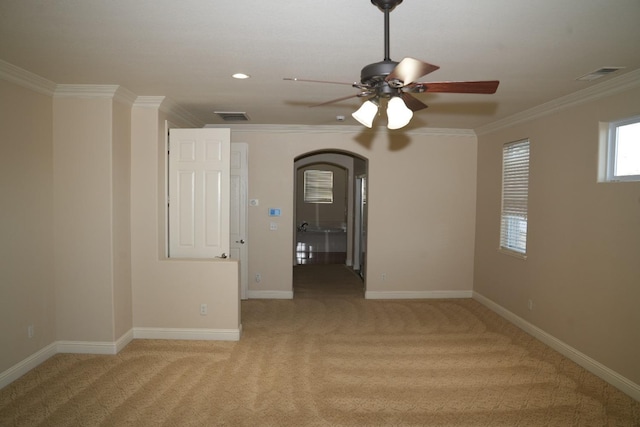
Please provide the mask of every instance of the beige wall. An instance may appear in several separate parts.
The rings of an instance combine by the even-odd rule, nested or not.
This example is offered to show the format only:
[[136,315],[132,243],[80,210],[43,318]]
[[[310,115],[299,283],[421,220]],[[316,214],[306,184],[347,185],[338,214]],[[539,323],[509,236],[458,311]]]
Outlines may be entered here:
[[[151,328],[155,330],[180,329],[217,331],[232,336],[240,332],[240,308],[238,262],[231,260],[184,260],[166,258],[166,234],[165,205],[166,175],[165,120],[169,120],[176,125],[187,127],[187,123],[161,109],[162,103],[161,97],[155,105],[148,102],[135,104],[132,113],[132,149],[131,204],[131,226],[133,301],[133,322],[135,328]],[[207,304],[209,312],[205,317],[200,315],[200,304]]]
[[[640,379],[640,309],[640,183],[597,183],[598,123],[636,115],[640,112],[640,89],[635,89],[577,106],[534,120],[480,136],[478,152],[478,190],[474,290],[560,340],[638,384]],[[501,187],[501,151],[503,143],[530,138],[530,184],[528,238],[528,259],[524,261],[498,252]],[[532,311],[527,308],[529,298],[535,303]]]
[[[0,350],[0,373],[55,341],[55,306],[53,272],[53,182],[52,107],[52,97],[0,80],[0,141],[2,148],[0,159],[0,198],[2,202],[0,228],[3,243],[0,247]],[[30,324],[34,326],[35,335],[30,340],[27,336],[27,328]]]
[[57,339],[65,341],[113,342],[132,328],[129,233],[130,105],[114,101],[114,93],[103,96],[95,95],[90,96],[67,94],[54,96],[53,106],[54,188],[54,217],[56,313]]
[[113,200],[112,204],[113,264],[114,283],[113,284],[114,335],[115,340],[130,331],[133,325],[131,267],[131,203],[131,115],[132,109],[130,103],[118,102],[117,98],[113,104],[112,139],[112,186]]
[[[475,213],[476,135],[464,132],[417,134],[389,133],[383,130],[363,133],[326,130],[322,132],[252,131],[232,128],[232,141],[249,143],[249,199],[259,199],[261,205],[249,207],[249,286],[251,291],[289,293],[292,289],[293,219],[294,197],[294,159],[301,154],[322,149],[333,149],[347,151],[369,159],[367,291],[381,294],[410,292],[417,296],[436,291],[472,291]],[[268,224],[275,220],[267,215],[268,207],[281,207],[278,231],[271,231]],[[258,272],[262,278],[260,284],[252,280]]]

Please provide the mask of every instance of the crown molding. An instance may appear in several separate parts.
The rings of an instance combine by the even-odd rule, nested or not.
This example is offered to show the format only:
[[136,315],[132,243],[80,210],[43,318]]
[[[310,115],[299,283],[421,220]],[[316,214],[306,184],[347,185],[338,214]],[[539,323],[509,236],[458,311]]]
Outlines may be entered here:
[[57,85],[53,82],[21,68],[0,59],[0,79],[4,80],[42,94],[49,96],[53,96]]
[[58,84],[54,93],[54,98],[67,98],[100,99],[109,99],[130,105],[134,103],[137,98],[136,94],[122,86],[116,85],[104,85],[82,84]]
[[166,97],[164,96],[138,96],[135,101],[133,105],[134,107],[147,108],[159,109],[162,103]]
[[160,106],[160,110],[168,114],[176,117],[185,122],[189,126],[196,128],[204,127],[205,123],[192,114],[187,110],[170,99],[165,97],[163,101]]
[[113,99],[119,87],[118,85],[103,85],[81,84],[58,84],[55,91],[54,96],[56,98],[94,98],[99,99],[104,98]]
[[204,122],[201,121],[185,109],[168,98],[164,96],[138,96],[134,103],[134,107],[158,109],[169,115],[176,117],[184,122],[189,126],[196,128],[200,128],[204,126]]
[[136,94],[123,86],[119,86],[115,93],[114,100],[118,102],[124,103],[131,106],[133,105],[137,98]]
[[[374,133],[390,134],[398,132],[389,130],[383,126],[369,129],[361,126],[343,125],[274,125],[258,124],[254,125],[250,124],[208,124],[203,127],[210,128],[229,128],[233,131],[251,133],[302,133],[306,134],[315,133],[334,133],[351,134]],[[402,134],[409,135],[452,136],[460,136],[475,137],[476,135],[474,131],[470,129],[437,128],[419,128],[401,131]]]
[[640,69],[638,69],[596,85],[586,88],[565,96],[556,99],[492,123],[476,128],[474,132],[478,135],[490,133],[518,124],[530,121],[542,117],[582,104],[616,94],[640,86]]

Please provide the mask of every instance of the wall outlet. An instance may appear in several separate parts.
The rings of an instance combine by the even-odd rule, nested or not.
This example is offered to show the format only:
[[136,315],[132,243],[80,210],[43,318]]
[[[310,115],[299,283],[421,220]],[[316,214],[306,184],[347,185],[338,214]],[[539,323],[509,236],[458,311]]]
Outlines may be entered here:
[[208,307],[207,304],[201,304],[200,307],[200,315],[205,316],[203,315],[207,315],[208,311]]
[[386,273],[382,273],[381,276],[382,281],[386,281],[387,277],[387,274]]
[[34,336],[35,330],[34,332],[34,327],[33,325],[29,325],[27,329],[27,334],[28,338],[33,338]]
[[255,281],[256,283],[260,283],[261,281],[261,273],[260,275],[259,273],[255,275]]

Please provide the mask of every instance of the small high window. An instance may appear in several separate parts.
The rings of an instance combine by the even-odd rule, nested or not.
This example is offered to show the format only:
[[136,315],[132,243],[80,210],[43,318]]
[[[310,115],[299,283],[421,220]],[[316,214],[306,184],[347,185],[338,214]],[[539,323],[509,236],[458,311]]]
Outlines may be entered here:
[[606,159],[606,174],[605,181],[640,181],[640,116],[639,116],[609,123],[607,136]]
[[306,170],[304,173],[304,203],[333,203],[333,172],[325,170]]
[[501,223],[500,234],[500,250],[522,257],[526,257],[527,241],[528,199],[529,167],[529,140],[522,140],[503,145],[503,171]]

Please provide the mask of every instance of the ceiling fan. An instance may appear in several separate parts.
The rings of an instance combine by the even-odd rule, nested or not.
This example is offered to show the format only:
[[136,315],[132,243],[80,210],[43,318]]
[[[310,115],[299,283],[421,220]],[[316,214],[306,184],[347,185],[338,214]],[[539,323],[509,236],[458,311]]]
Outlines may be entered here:
[[311,107],[319,106],[341,101],[355,97],[368,98],[352,116],[362,124],[370,128],[377,113],[382,100],[387,100],[388,129],[398,129],[407,125],[413,116],[413,112],[426,108],[428,106],[410,94],[428,92],[494,94],[500,81],[456,81],[434,82],[416,82],[419,78],[440,68],[439,67],[410,57],[404,58],[400,63],[390,59],[389,36],[389,13],[404,0],[371,0],[372,4],[378,7],[384,14],[384,60],[367,65],[361,70],[360,83],[349,83],[293,78],[283,78],[287,80],[305,82],[339,84],[346,84],[358,89],[359,93],[313,105]]

